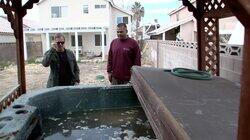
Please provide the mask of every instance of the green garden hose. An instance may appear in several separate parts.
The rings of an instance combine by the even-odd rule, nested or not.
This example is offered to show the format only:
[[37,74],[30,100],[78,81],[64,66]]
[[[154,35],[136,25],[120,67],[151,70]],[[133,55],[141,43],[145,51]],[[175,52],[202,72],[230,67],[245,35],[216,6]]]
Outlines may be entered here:
[[171,70],[171,72],[173,75],[185,78],[193,79],[198,80],[210,80],[212,79],[212,75],[210,73],[203,71],[194,70],[185,68],[175,68]]

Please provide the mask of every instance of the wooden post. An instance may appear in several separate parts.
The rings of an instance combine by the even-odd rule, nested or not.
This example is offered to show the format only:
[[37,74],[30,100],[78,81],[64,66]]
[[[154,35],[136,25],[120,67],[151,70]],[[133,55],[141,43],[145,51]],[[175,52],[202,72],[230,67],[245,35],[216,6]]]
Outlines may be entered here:
[[250,96],[250,85],[249,87],[250,81],[250,40],[250,27],[246,27],[245,30],[245,41],[243,55],[243,64],[241,80],[241,92],[239,116],[238,129],[238,140],[248,140],[250,137]]
[[24,54],[23,34],[23,19],[22,19],[24,15],[23,10],[22,12],[21,5],[22,7],[21,1],[15,6],[17,6],[16,9],[18,9],[16,13],[15,11],[15,21],[16,25],[15,29],[16,45],[17,61],[18,73],[18,82],[20,85],[20,93],[22,94],[26,93],[26,86],[25,71]]
[[216,48],[216,53],[215,57],[216,55],[216,61],[215,59],[216,63],[216,69],[214,74],[216,74],[216,76],[220,76],[220,43],[219,28],[219,20],[220,19],[216,18],[215,26],[216,30],[215,34],[216,38],[215,42]]
[[199,0],[197,2],[197,8],[199,15],[196,16],[197,26],[197,54],[198,62],[196,63],[198,63],[197,67],[198,65],[198,70],[202,70],[202,67],[205,67],[202,65],[205,65],[205,61],[202,61],[202,58],[204,57],[201,57],[205,55],[203,54],[202,53],[202,47],[204,47],[204,31],[202,31],[204,23],[201,11],[202,11],[202,2]]

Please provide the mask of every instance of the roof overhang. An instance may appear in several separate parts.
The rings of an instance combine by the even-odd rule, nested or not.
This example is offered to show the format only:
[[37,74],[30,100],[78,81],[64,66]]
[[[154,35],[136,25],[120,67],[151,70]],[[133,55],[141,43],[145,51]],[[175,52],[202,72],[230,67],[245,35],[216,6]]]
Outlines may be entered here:
[[189,17],[187,18],[186,19],[175,22],[166,26],[163,26],[159,28],[148,33],[146,34],[151,35],[158,35],[170,30],[177,27],[178,26],[179,26],[195,19],[193,17]]
[[62,33],[79,32],[104,32],[109,28],[107,27],[101,27],[97,26],[99,27],[54,27],[48,28],[48,27],[32,28],[24,29],[24,33],[56,33],[60,32]]

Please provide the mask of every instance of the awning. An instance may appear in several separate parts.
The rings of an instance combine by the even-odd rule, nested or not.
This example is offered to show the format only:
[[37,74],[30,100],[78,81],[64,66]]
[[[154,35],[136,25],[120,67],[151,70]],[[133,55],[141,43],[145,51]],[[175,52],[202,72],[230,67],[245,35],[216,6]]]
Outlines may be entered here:
[[158,35],[170,30],[176,27],[186,23],[194,19],[192,18],[194,17],[188,17],[188,18],[175,22],[170,24],[166,26],[163,26],[159,28],[148,33],[146,34],[149,35]]

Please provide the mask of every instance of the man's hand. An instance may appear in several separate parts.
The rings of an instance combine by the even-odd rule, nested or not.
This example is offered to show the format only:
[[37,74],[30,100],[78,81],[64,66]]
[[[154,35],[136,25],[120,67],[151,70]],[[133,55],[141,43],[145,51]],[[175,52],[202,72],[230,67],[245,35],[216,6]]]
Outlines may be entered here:
[[108,73],[108,78],[111,83],[112,81],[112,73]]

